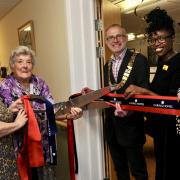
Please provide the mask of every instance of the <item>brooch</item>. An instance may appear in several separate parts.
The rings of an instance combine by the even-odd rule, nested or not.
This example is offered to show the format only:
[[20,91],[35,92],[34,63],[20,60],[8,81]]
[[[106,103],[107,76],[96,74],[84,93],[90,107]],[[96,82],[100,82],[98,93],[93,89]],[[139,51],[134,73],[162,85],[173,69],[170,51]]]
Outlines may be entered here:
[[163,65],[162,69],[166,71],[168,70],[168,66],[167,65]]

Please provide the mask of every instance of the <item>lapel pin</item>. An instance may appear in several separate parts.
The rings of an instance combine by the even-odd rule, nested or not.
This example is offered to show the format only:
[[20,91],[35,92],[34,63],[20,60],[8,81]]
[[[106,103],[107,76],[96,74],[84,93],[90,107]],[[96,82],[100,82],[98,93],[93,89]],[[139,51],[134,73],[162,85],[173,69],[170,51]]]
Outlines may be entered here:
[[162,69],[166,71],[168,70],[168,66],[167,65],[163,65],[163,68]]

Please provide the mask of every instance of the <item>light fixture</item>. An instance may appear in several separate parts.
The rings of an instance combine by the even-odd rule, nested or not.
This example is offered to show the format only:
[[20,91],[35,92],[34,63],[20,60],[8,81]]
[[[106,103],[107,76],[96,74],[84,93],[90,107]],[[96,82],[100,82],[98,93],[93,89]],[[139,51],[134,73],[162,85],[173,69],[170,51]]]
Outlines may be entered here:
[[135,38],[141,39],[145,38],[145,35],[143,34],[139,34],[135,36],[137,37]]
[[145,1],[139,0],[120,0],[118,1],[114,1],[113,3],[118,6],[120,7],[122,13],[127,14],[131,13],[133,12],[135,7],[139,5],[142,9],[142,7],[144,8],[150,5],[153,5],[158,2],[163,1],[165,0],[143,0]]
[[133,33],[128,33],[128,41],[136,40],[135,39],[135,34]]
[[143,34],[139,34],[135,35],[135,33],[128,33],[128,41],[132,41],[136,39],[144,39],[145,37],[145,35]]

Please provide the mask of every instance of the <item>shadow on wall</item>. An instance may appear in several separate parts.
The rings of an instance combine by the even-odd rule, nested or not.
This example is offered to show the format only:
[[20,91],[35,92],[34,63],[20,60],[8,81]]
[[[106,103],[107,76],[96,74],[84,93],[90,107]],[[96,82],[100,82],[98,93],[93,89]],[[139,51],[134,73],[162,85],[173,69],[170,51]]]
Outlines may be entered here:
[[1,78],[5,78],[7,75],[7,67],[1,67],[0,70],[0,76]]

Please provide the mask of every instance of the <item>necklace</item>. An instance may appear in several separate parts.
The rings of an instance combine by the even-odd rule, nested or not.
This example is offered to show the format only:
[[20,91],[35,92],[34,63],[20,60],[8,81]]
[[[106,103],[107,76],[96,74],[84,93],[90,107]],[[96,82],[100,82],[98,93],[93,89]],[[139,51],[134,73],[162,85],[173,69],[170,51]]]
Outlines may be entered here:
[[[130,74],[133,67],[133,66],[137,53],[133,53],[130,58],[130,60],[126,68],[121,80],[117,85],[119,88],[123,87],[129,77]],[[108,66],[108,81],[110,86],[114,85],[111,83],[110,74],[111,65],[112,61],[109,61]]]
[[23,89],[25,94],[30,94],[30,87],[26,88]]

